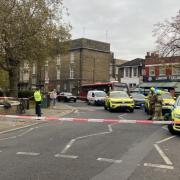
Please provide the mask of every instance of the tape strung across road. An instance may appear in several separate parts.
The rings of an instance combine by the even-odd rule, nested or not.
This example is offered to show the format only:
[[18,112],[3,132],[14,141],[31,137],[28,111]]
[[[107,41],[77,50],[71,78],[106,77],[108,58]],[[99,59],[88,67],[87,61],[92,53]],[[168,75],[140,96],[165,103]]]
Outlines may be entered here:
[[[116,119],[101,119],[85,118],[62,118],[51,116],[42,117],[32,116],[25,116],[9,115],[0,115],[0,119],[1,118],[5,117],[3,118],[21,119],[29,119],[49,121],[52,120],[58,121],[71,122],[90,122],[107,123],[114,123],[131,124],[163,124],[161,125],[170,124],[174,124],[174,122],[172,121],[160,121],[144,120],[126,120],[120,119],[122,120]],[[176,124],[180,124],[180,120],[179,122],[176,122]]]

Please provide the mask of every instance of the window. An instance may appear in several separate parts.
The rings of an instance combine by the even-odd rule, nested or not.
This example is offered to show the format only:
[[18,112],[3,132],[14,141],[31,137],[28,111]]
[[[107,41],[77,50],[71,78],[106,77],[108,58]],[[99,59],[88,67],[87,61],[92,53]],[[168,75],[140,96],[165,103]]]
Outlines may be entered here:
[[74,54],[72,51],[70,54],[70,63],[73,64],[75,59]]
[[32,79],[32,84],[36,84],[36,78],[34,76]]
[[32,74],[35,75],[36,73],[36,68],[35,63],[33,63],[32,70]]
[[129,68],[125,68],[125,77],[129,77]]
[[155,76],[155,67],[150,67],[149,72],[149,76]]
[[133,76],[136,77],[137,77],[137,73],[138,69],[139,68],[135,67],[133,69]]
[[70,79],[73,79],[74,77],[74,72],[73,68],[70,68]]
[[165,75],[166,75],[166,71],[165,73],[166,69],[165,67],[160,67],[159,70],[159,74],[160,76]]
[[58,55],[57,58],[57,65],[60,65],[61,63],[60,55]]
[[172,69],[172,75],[180,75],[180,65],[178,66],[173,66]]
[[60,78],[60,69],[57,68],[56,71],[57,69],[57,80],[61,79]]

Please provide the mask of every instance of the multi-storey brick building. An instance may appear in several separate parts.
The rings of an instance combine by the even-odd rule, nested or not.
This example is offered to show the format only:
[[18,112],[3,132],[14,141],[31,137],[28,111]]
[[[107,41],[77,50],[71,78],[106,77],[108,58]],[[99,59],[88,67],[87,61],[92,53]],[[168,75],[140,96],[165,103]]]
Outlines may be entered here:
[[[97,82],[102,82],[109,81],[109,72],[111,56],[110,49],[110,44],[102,42],[87,39],[81,38],[82,39],[78,39],[67,42],[69,45],[68,53],[60,56],[57,59],[57,67],[56,65],[57,71],[56,70],[57,75],[56,86],[60,91],[69,91],[73,92],[77,94],[80,85],[85,84]],[[50,81],[50,86],[52,82],[54,84],[49,77]]]
[[32,85],[38,84],[45,85],[45,89],[51,90],[55,88],[59,91],[68,91],[73,92],[77,95],[80,85],[85,84],[97,82],[104,82],[109,81],[110,77],[110,62],[112,57],[110,50],[110,45],[111,44],[82,38],[80,39],[73,40],[63,43],[68,49],[66,54],[59,55],[55,58],[48,61],[45,65],[41,65],[37,67],[37,64],[32,64],[32,67],[27,68],[23,65],[21,69],[20,82],[21,85],[26,84],[26,87],[28,87],[27,82]]

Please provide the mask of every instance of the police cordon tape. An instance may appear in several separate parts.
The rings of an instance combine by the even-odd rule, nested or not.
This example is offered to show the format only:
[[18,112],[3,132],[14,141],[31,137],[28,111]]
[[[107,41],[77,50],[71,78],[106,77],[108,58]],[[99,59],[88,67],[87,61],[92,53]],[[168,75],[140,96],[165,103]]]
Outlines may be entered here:
[[[44,117],[30,116],[26,116],[8,115],[0,115],[0,118],[4,118],[21,119],[28,119],[40,120],[49,121],[53,120],[56,121],[73,122],[90,122],[107,123],[112,123],[129,124],[157,124],[164,125],[173,124],[175,123],[172,121],[162,121],[144,120],[126,120],[120,119],[122,120],[116,119],[103,119],[85,118],[62,118],[51,116]],[[174,124],[180,124],[180,120],[179,122],[177,122]]]

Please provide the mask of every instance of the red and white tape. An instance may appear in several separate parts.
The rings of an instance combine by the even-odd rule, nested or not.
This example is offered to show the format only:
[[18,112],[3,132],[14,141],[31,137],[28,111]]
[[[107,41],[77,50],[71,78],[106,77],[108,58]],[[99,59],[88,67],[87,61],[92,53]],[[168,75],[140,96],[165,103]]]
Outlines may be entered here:
[[[116,119],[101,119],[85,118],[62,118],[51,116],[44,117],[30,116],[25,116],[9,115],[0,115],[0,118],[5,118],[22,119],[37,119],[49,121],[52,120],[60,121],[73,122],[90,122],[107,123],[113,123],[130,124],[162,124],[160,125],[174,124],[174,122],[172,121],[160,121],[144,120],[126,120],[120,119],[122,120]],[[176,122],[176,124],[180,124],[180,120],[179,122]]]

